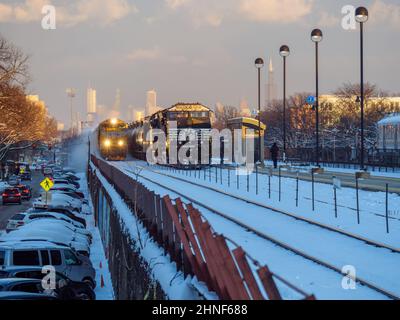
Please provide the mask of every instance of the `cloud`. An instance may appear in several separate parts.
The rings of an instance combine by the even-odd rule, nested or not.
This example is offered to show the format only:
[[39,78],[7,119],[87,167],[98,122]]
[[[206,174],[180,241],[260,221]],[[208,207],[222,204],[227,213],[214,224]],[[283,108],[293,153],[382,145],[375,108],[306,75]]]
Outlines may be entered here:
[[273,22],[290,23],[295,22],[307,15],[310,14],[313,7],[314,0],[241,0],[239,10],[244,16],[251,20],[262,22]]
[[170,8],[172,9],[176,9],[185,5],[189,3],[191,1],[189,0],[165,0],[166,5]]
[[144,48],[137,49],[133,51],[127,55],[128,60],[133,61],[155,60],[159,59],[161,55],[161,51],[160,51],[159,47],[155,47],[151,49],[142,49]]
[[400,5],[396,4],[389,4],[384,1],[380,0],[376,0],[369,9],[370,15],[370,19],[372,23],[380,23],[384,22],[386,25],[390,25],[397,28],[400,28]]
[[138,10],[135,5],[129,4],[127,0],[87,0],[69,1],[62,5],[55,5],[50,0],[27,0],[14,4],[6,4],[0,3],[0,22],[8,22],[27,23],[41,20],[43,18],[42,9],[44,5],[54,5],[56,10],[57,25],[73,26],[79,23],[88,22],[92,22],[103,25],[108,25],[123,18],[132,13],[137,13]]
[[341,20],[339,16],[336,16],[331,14],[327,12],[322,12],[319,19],[318,26],[323,27],[327,27],[340,26]]
[[[261,22],[278,22],[289,23],[296,22],[311,13],[313,6],[315,0],[216,0],[164,0],[168,8],[174,11],[182,10],[178,13],[183,17],[188,17],[195,27],[209,26],[214,27],[219,27],[225,19],[242,19]],[[331,19],[329,22],[332,23]]]
[[4,4],[0,3],[0,22],[5,22],[9,21],[12,17],[13,15],[13,8],[9,5]]
[[176,64],[187,63],[187,58],[182,55],[178,55],[162,51],[159,46],[154,47],[149,49],[141,48],[134,50],[125,57],[131,62],[148,61],[161,61]]

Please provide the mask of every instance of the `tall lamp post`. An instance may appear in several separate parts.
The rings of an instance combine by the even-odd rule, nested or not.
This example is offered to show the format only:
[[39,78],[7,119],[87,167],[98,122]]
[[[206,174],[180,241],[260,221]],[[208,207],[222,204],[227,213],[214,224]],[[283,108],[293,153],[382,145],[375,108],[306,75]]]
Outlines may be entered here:
[[364,167],[364,99],[365,101],[364,92],[364,63],[363,32],[363,28],[364,24],[368,19],[368,10],[364,7],[358,7],[355,12],[355,17],[356,21],[360,23],[360,78],[361,76],[360,84],[360,88],[361,94],[360,98],[361,114],[361,141],[360,164],[360,169],[362,170],[366,169]]
[[280,48],[280,54],[283,59],[283,156],[284,162],[286,159],[286,59],[290,54],[290,50],[288,46],[283,44]]
[[316,100],[315,104],[316,118],[316,151],[315,149],[316,155],[315,154],[316,159],[316,165],[319,166],[320,162],[319,141],[319,55],[318,48],[319,50],[318,44],[322,41],[323,37],[322,31],[319,29],[314,29],[311,34],[311,39],[315,44],[315,50],[316,82]]
[[259,160],[260,164],[262,159],[261,155],[262,149],[261,132],[261,119],[260,121],[261,113],[261,70],[264,66],[264,62],[262,58],[257,58],[255,61],[255,67],[257,68],[258,72],[258,121],[259,129],[258,127],[259,139],[259,150],[258,154],[259,156]]

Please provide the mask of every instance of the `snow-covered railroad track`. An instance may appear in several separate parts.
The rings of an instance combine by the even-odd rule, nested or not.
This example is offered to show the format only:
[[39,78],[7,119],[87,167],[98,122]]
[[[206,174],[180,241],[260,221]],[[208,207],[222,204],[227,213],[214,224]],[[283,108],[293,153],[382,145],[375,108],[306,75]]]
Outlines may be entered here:
[[[226,213],[227,211],[218,210],[213,206],[209,205],[195,197],[188,195],[188,193],[179,189],[176,183],[161,183],[159,179],[143,175],[143,170],[153,174],[194,186],[221,194],[225,197],[229,197],[253,206],[262,207],[265,211],[283,213],[279,210],[238,197],[218,190],[161,172],[153,170],[146,166],[142,166],[135,162],[129,163],[115,163],[113,164],[121,170],[131,174],[172,192],[193,203],[199,207],[203,208],[234,223],[242,228],[252,232],[259,237],[293,253],[342,275],[346,275],[340,266],[345,265],[332,262],[326,262],[330,260],[315,254],[307,252],[307,248],[291,244],[268,232],[264,232],[239,218]],[[360,249],[360,243],[365,247],[369,247],[375,251],[379,250],[380,256],[385,257],[389,261],[393,260],[400,261],[399,249],[391,247],[366,239],[346,233],[328,226],[324,226],[318,223],[284,212],[283,214],[293,220],[300,221],[311,225],[315,228],[323,229],[327,233],[337,233],[343,238],[349,238],[353,241],[358,241],[357,245]],[[367,271],[367,277],[357,275],[356,279],[358,283],[363,285],[392,299],[400,299],[399,289],[398,285],[395,286],[396,292],[376,284],[378,275],[373,272],[369,275]],[[132,165],[142,171],[138,174],[138,170],[134,171]],[[386,276],[386,271],[382,270],[380,276]],[[360,268],[359,261],[357,261],[357,268]],[[356,256],[360,252],[354,252]],[[343,239],[338,240],[339,244]],[[375,255],[374,258],[380,258]],[[375,267],[371,265],[370,269]],[[368,259],[363,263],[367,263]]]

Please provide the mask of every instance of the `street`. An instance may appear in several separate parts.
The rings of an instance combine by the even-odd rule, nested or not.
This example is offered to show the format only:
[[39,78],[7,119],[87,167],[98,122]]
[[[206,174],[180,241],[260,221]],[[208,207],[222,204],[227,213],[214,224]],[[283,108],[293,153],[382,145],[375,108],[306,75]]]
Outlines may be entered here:
[[27,201],[23,201],[22,205],[12,205],[12,204],[4,206],[0,204],[0,232],[4,231],[7,225],[7,222],[9,218],[18,213],[23,212],[31,207],[32,202],[40,195],[40,188],[39,183],[43,180],[43,176],[40,172],[32,171],[32,181],[22,181],[21,184],[31,185],[32,191],[32,196],[31,200]]

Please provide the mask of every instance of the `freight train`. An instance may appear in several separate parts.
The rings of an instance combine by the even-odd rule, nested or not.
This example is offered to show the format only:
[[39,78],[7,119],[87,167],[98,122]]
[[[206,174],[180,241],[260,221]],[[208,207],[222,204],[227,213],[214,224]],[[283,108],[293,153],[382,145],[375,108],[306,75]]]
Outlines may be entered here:
[[128,124],[121,120],[114,118],[103,121],[102,124],[101,122],[94,133],[97,139],[98,143],[98,149],[102,158],[106,160],[113,161],[125,161],[128,153]]
[[[166,164],[176,166],[189,168],[205,166],[204,158],[207,158],[207,166],[210,161],[210,151],[211,119],[212,111],[205,106],[199,103],[177,103],[171,107],[157,112],[141,121],[132,124],[132,129],[129,149],[133,157],[144,160],[146,160],[146,155],[149,147],[158,140],[154,138],[152,133],[157,129],[162,131],[166,138],[165,144],[166,158]],[[180,137],[184,130],[196,136],[194,140],[197,148],[197,159],[183,161],[177,156],[180,150],[189,140],[181,141]],[[178,161],[171,161],[173,156],[172,151],[178,153],[173,157]],[[172,147],[176,145],[176,149]]]

